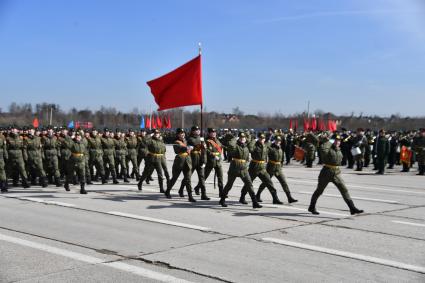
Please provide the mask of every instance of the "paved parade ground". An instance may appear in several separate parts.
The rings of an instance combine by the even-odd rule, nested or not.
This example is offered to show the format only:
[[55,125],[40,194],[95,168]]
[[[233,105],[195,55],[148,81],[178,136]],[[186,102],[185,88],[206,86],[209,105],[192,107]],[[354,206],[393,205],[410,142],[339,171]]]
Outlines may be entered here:
[[[9,193],[0,195],[0,282],[177,282],[181,281],[202,282],[363,282],[367,281],[388,282],[425,282],[425,176],[416,176],[416,168],[408,173],[400,173],[400,167],[387,171],[387,175],[377,175],[368,167],[362,172],[344,169],[342,175],[357,207],[366,210],[364,214],[352,216],[334,185],[329,185],[316,205],[321,215],[315,216],[307,212],[310,197],[317,184],[317,179],[321,166],[308,169],[297,163],[283,167],[293,196],[300,201],[290,206],[277,180],[273,178],[284,205],[272,205],[271,196],[267,190],[262,194],[264,208],[252,210],[251,203],[245,206],[238,203],[242,181],[238,180],[230,193],[226,209],[218,205],[218,190],[214,190],[212,173],[207,182],[207,191],[211,200],[192,203],[177,196],[179,181],[172,190],[173,199],[167,199],[160,193],[156,179],[139,192],[134,179],[130,184],[87,185],[88,195],[79,195],[79,186],[73,186],[70,192],[53,186],[43,189],[37,186],[29,189],[11,188]],[[167,156],[170,173],[174,155],[168,146]],[[223,162],[226,182],[228,164]],[[255,180],[253,188],[258,189],[259,180]],[[198,180],[193,175],[193,184]]]

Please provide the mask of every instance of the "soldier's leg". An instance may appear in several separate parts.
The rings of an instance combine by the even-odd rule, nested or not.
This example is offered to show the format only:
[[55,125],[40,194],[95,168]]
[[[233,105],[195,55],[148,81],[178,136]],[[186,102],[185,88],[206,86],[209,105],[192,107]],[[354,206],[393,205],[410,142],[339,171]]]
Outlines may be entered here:
[[38,177],[39,175],[39,181],[41,186],[43,187],[47,187],[48,184],[46,178],[46,174],[42,165],[43,165],[41,157],[35,160],[35,170]]
[[85,159],[77,163],[77,166],[74,167],[79,180],[80,188],[80,194],[87,194],[86,190],[85,189],[86,171],[86,163]]
[[266,186],[269,190],[272,196],[273,200],[273,204],[283,204],[278,198],[276,189],[275,189],[272,181],[271,180],[270,175],[266,172],[261,172],[258,176],[262,182],[262,183],[266,185]]
[[360,210],[356,208],[351,198],[343,180],[341,177],[341,175],[339,173],[334,175],[332,181],[333,182],[340,192],[344,200],[348,206],[352,215],[355,214],[363,213],[363,210]]
[[138,190],[142,190],[142,186],[144,181],[152,174],[155,168],[154,163],[151,161],[147,162],[149,163],[145,163],[145,166],[141,176],[138,182]]
[[223,190],[223,192],[220,198],[220,200],[219,204],[223,207],[227,207],[225,200],[227,196],[233,185],[234,181],[235,181],[237,176],[230,174],[228,174],[228,177],[227,182]]
[[214,168],[215,174],[216,174],[217,180],[219,191],[220,198],[223,193],[223,172],[221,164],[220,164]]
[[293,203],[299,201],[295,199],[291,196],[291,193],[285,177],[283,173],[281,171],[280,173],[275,175],[282,187],[287,197],[289,203]]
[[51,163],[54,179],[56,187],[60,187],[62,185],[60,179],[59,162],[58,157],[56,155],[51,158]]
[[133,172],[135,176],[137,181],[140,179],[140,175],[139,168],[137,161],[137,156],[136,154],[132,154],[131,156],[130,154],[130,160],[132,167],[132,172]]
[[252,201],[252,204],[253,208],[260,208],[262,207],[257,201],[254,190],[253,189],[252,181],[249,174],[243,174],[241,178],[244,184],[244,186],[247,192],[250,196]]
[[6,192],[8,191],[7,186],[6,184],[7,180],[5,169],[5,163],[3,159],[4,158],[0,158],[0,188],[1,192]]
[[182,167],[181,169],[176,163],[174,163],[172,169],[172,177],[170,181],[168,182],[167,183],[167,189],[165,193],[165,194],[167,198],[171,198],[170,192],[172,188],[176,182],[179,176],[182,171]]
[[328,184],[332,179],[334,173],[329,169],[323,168],[320,173],[318,179],[318,183],[317,187],[312,196],[308,210],[310,212],[314,214],[319,214],[316,209],[316,203],[318,199]]
[[108,159],[108,167],[109,171],[111,174],[113,179],[113,183],[116,184],[118,184],[116,172],[116,166],[114,156],[109,156]]
[[[246,200],[245,199],[247,192],[248,194],[248,190],[244,185],[241,190],[241,196],[239,202],[243,204],[247,204]],[[253,182],[257,176],[257,170],[250,166],[248,170],[249,176],[251,180],[251,182]]]
[[91,175],[90,173],[89,160],[89,156],[85,156],[85,163],[84,161],[85,169],[85,173],[86,183],[89,184],[93,184],[92,181]]
[[[186,188],[185,180],[183,179],[180,184],[180,187],[178,192],[179,196],[183,198],[184,196],[185,198],[184,191],[185,186]],[[190,176],[192,176],[195,169],[195,167],[192,167],[190,174]]]
[[121,155],[120,161],[121,169],[121,173],[123,177],[124,181],[124,182],[128,183],[129,182],[128,177],[128,169],[126,161],[126,157],[125,155]]
[[170,177],[168,170],[166,159],[164,156],[161,159],[161,165],[164,172],[164,175],[167,181],[168,182],[169,182],[171,178]]
[[107,182],[105,175],[104,165],[103,158],[102,156],[98,156],[93,160],[96,170],[96,175],[98,175],[101,177],[102,183],[102,184],[106,184]]
[[184,177],[183,181],[185,184],[188,195],[188,198],[189,202],[196,202],[192,195],[191,176],[193,171],[192,170],[186,163],[183,169],[183,173]]
[[20,176],[21,176],[22,184],[24,188],[26,188],[30,187],[27,180],[28,180],[27,172],[26,172],[24,160],[22,159],[18,159],[16,165],[18,166],[16,166]]
[[160,193],[165,193],[163,184],[164,178],[162,164],[162,162],[155,162],[154,166],[157,173],[159,187],[160,189]]

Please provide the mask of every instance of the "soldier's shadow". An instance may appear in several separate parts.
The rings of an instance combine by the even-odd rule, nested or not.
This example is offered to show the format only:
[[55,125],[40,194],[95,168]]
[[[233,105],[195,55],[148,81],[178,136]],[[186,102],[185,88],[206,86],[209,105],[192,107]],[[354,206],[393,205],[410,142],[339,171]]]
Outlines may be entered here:
[[118,202],[136,201],[139,200],[150,200],[155,201],[160,199],[163,198],[163,195],[157,195],[151,194],[147,195],[145,194],[142,194],[138,195],[129,195],[125,196],[115,195],[111,195],[99,197],[95,197],[91,199],[104,200]]
[[235,216],[239,217],[254,216],[261,216],[268,217],[266,216],[285,217],[292,217],[290,216],[313,218],[318,219],[316,218],[325,219],[333,219],[335,218],[318,215],[312,215],[311,213],[307,212],[298,212],[294,213],[280,212],[261,212],[261,211],[257,209],[255,213],[251,212],[236,212],[232,215]]

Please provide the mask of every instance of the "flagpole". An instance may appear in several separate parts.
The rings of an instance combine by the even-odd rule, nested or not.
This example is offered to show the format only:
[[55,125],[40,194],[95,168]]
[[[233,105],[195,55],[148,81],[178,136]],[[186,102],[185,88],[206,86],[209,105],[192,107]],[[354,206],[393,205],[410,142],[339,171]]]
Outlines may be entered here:
[[[203,103],[201,103],[200,108],[200,113],[201,117],[200,118],[201,137],[205,136],[204,135],[203,126]],[[198,48],[199,56],[201,56],[202,50],[201,46],[201,42],[198,43]],[[202,100],[203,102],[203,97]]]

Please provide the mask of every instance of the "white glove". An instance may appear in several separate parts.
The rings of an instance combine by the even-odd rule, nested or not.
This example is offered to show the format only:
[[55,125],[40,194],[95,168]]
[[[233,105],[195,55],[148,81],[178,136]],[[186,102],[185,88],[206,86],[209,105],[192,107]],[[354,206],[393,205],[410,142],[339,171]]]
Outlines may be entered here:
[[190,152],[193,148],[193,146],[187,146],[188,150],[190,150]]
[[203,164],[202,163],[201,168],[205,168],[206,166],[207,165]]
[[206,141],[204,139],[204,137],[200,137],[200,141],[202,142]]
[[215,158],[218,162],[220,159],[220,157],[219,156],[215,156]]

